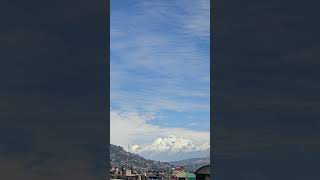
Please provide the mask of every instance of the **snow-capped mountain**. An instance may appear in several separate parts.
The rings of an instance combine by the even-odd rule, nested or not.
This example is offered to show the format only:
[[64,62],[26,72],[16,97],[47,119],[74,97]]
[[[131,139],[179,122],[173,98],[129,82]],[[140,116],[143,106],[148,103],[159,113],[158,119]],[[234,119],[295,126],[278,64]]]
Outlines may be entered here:
[[210,147],[209,143],[199,144],[194,144],[191,140],[179,137],[173,136],[175,135],[171,135],[167,137],[162,137],[155,139],[151,145],[147,145],[142,147],[138,145],[135,145],[131,146],[130,151],[134,153],[136,153],[146,158],[155,159],[153,160],[169,161],[173,161],[190,158],[200,157],[204,157],[208,155],[209,155]]

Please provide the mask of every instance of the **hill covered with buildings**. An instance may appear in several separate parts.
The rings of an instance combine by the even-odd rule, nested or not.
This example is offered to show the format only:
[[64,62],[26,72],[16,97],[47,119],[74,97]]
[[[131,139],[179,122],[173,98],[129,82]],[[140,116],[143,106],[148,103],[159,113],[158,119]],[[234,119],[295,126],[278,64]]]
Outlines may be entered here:
[[192,158],[184,160],[179,161],[175,161],[169,163],[172,165],[177,166],[183,166],[185,170],[192,172],[194,172],[201,167],[206,165],[210,165],[210,156],[208,156],[204,158]]
[[193,172],[199,168],[199,167],[210,164],[210,156],[208,156],[204,158],[192,158],[184,160],[168,162],[163,162],[147,159],[137,154],[125,151],[123,147],[110,144],[110,157],[111,167],[124,167],[131,168],[137,171],[143,172],[152,171],[168,171],[174,167],[177,166],[183,166],[185,170],[192,172]]
[[110,157],[111,167],[115,166],[116,167],[124,167],[131,168],[137,171],[143,171],[141,172],[152,171],[167,171],[169,170],[174,166],[168,163],[146,159],[139,155],[125,151],[122,147],[110,144]]

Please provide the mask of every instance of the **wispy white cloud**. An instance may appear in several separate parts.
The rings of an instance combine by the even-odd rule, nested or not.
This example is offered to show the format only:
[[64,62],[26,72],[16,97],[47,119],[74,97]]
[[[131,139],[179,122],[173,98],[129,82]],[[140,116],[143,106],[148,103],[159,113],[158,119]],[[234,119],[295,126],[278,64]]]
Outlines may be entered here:
[[[112,101],[121,102],[122,105],[127,105],[133,103],[138,103],[142,106],[145,105],[149,108],[154,107],[159,104],[158,108],[162,108],[176,110],[205,108],[209,109],[208,101],[198,102],[176,100],[179,97],[190,97],[208,99],[209,95],[209,76],[208,55],[199,53],[195,48],[190,45],[185,45],[185,43],[179,43],[175,42],[173,45],[169,45],[164,38],[160,38],[140,37],[142,39],[131,41],[127,40],[122,43],[126,45],[117,44],[117,48],[123,47],[114,51],[115,54],[121,54],[121,57],[115,57],[117,62],[111,63],[111,97]],[[120,88],[128,85],[133,84],[139,88],[137,92],[129,91]],[[142,71],[148,74],[138,73],[134,71]],[[132,71],[135,73],[133,78]],[[171,47],[175,49],[166,48]]]
[[180,33],[186,35],[185,37],[189,36],[195,36],[204,40],[209,41],[208,37],[210,36],[210,0],[198,0],[194,1],[188,0],[177,0],[173,1],[144,1],[136,6],[138,10],[143,10],[143,13],[139,13],[140,16],[146,16],[153,18],[156,22],[159,21],[167,24],[171,27],[175,27]]
[[119,145],[125,147],[128,145],[140,144],[141,145],[148,145],[152,142],[159,137],[166,137],[172,135],[183,138],[191,140],[195,145],[199,145],[204,144],[209,142],[209,132],[205,131],[196,131],[184,128],[166,128],[154,125],[148,123],[151,119],[155,118],[155,114],[139,114],[135,112],[131,112],[123,111],[112,110],[110,113],[111,122],[110,127],[112,139],[111,137],[111,143]]

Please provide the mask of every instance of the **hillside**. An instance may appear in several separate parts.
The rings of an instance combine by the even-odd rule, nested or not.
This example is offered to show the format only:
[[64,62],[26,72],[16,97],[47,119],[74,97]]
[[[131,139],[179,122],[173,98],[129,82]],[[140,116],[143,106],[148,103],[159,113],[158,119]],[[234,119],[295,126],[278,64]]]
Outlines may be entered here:
[[210,158],[209,156],[205,158],[194,158],[178,161],[174,161],[169,163],[175,166],[184,166],[184,169],[188,171],[193,172],[195,171],[202,166],[207,165],[211,164],[210,163]]
[[166,171],[164,170],[168,170],[173,166],[168,163],[163,163],[163,162],[146,159],[136,154],[131,153],[124,150],[122,147],[110,144],[110,158],[111,166],[115,166],[119,167],[124,166],[122,167],[127,167],[127,166],[134,169],[138,171],[158,170]]

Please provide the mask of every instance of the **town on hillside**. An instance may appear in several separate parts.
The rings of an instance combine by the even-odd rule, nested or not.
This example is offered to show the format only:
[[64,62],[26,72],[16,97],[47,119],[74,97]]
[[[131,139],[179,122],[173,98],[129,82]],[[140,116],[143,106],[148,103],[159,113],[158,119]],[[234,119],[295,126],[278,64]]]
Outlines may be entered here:
[[111,180],[209,180],[210,178],[210,165],[206,165],[201,167],[194,172],[190,172],[186,171],[185,170],[183,166],[177,166],[168,171],[152,171],[152,170],[144,172],[140,171],[140,172],[137,171],[132,168],[118,167],[115,166],[111,167],[110,172],[110,176]]

